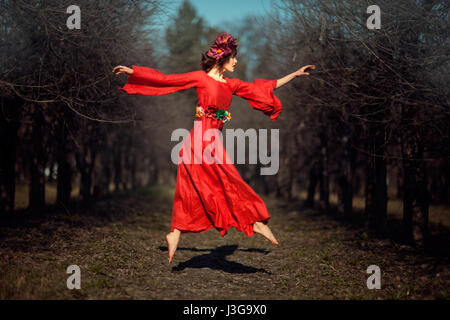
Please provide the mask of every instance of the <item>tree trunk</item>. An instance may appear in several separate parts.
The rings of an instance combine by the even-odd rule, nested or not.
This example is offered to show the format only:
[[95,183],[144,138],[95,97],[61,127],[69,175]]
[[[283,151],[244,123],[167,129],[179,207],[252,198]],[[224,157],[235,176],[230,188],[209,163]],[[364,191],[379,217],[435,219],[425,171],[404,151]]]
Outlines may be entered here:
[[396,175],[397,186],[396,187],[396,195],[398,199],[402,199],[404,195],[403,185],[402,180],[403,182],[403,177],[402,173],[403,173],[400,167],[399,168],[400,164],[399,163],[395,166],[397,166]]
[[315,162],[312,166],[309,172],[309,182],[307,194],[307,198],[305,201],[304,206],[307,208],[313,208],[314,206],[314,198],[317,185],[318,181],[319,175],[320,166],[318,162]]
[[86,163],[82,165],[82,169],[80,173],[81,174],[80,189],[80,195],[83,201],[89,201],[91,193],[90,194],[91,185],[91,181],[88,168],[88,164]]
[[288,182],[287,189],[287,200],[292,200],[293,196],[293,190],[296,173],[295,166],[297,159],[296,157],[292,156],[289,160],[288,162],[289,166],[288,170],[289,170]]
[[99,156],[104,160],[101,162],[100,171],[98,175],[95,180],[95,184],[93,194],[94,197],[101,197],[105,195],[109,194],[109,186],[111,182],[112,174],[111,162],[107,150],[103,150],[105,151]]
[[92,182],[92,174],[95,163],[96,153],[96,146],[90,144],[87,148],[83,150],[78,150],[80,151],[76,154],[77,160],[77,166],[81,176],[80,187],[80,195],[82,200],[88,202],[90,201],[92,196],[91,192]]
[[45,162],[43,134],[43,129],[45,125],[41,108],[38,106],[34,106],[35,110],[34,125],[32,131],[32,149],[30,171],[30,175],[31,179],[30,183],[29,204],[29,209],[33,211],[41,211],[45,206]]
[[368,119],[372,120],[367,124],[367,143],[368,156],[366,167],[366,185],[365,194],[366,196],[365,211],[367,219],[367,226],[370,230],[379,232],[384,231],[387,219],[387,165],[385,153],[386,143],[386,127],[384,122],[388,117],[388,111],[383,104],[378,104],[369,108],[373,111],[376,110],[373,115]]
[[16,152],[17,131],[19,127],[17,120],[20,108],[20,103],[17,101],[6,101],[6,105],[3,108],[3,112],[0,113],[0,148],[1,152],[0,157],[0,212],[11,212],[14,210],[15,192],[15,174]]
[[370,155],[367,163],[366,172],[366,197],[365,212],[368,219],[368,228],[377,231],[383,231],[385,226],[387,217],[387,195],[386,172],[386,159],[381,156],[374,156]]
[[137,155],[136,150],[133,150],[133,154],[131,156],[130,172],[131,176],[131,185],[133,190],[137,189],[138,185],[137,176]]
[[113,163],[114,161],[114,179],[115,191],[119,191],[122,180],[122,156],[121,149],[119,146],[115,146],[114,154],[114,158]]
[[158,166],[155,160],[150,159],[148,167],[149,173],[148,185],[151,186],[158,183]]
[[319,201],[321,210],[329,211],[329,179],[328,156],[328,151],[325,139],[322,139],[321,159],[320,164],[320,187],[319,185],[320,191],[320,201]]
[[57,203],[64,205],[67,205],[70,201],[71,194],[72,188],[72,170],[69,158],[68,138],[68,134],[65,121],[63,121],[60,127],[60,134],[58,138],[57,155],[58,170],[57,177]]
[[132,148],[130,149],[129,147],[125,149],[124,162],[124,168],[123,166],[124,172],[125,173],[122,180],[123,191],[124,190],[128,190],[129,183],[131,179],[131,157],[130,153],[132,152]]
[[351,145],[351,138],[349,134],[347,135],[343,135],[341,143],[341,162],[340,160],[341,167],[340,174],[338,180],[338,215],[344,217],[350,217],[352,214],[353,202],[353,184],[354,174],[356,163],[356,153],[354,149]]
[[427,179],[426,166],[423,160],[423,148],[419,141],[418,134],[408,130],[404,134],[402,142],[404,181],[403,214],[403,222],[405,227],[407,240],[420,246],[424,246],[428,237],[429,200],[429,196],[427,188]]

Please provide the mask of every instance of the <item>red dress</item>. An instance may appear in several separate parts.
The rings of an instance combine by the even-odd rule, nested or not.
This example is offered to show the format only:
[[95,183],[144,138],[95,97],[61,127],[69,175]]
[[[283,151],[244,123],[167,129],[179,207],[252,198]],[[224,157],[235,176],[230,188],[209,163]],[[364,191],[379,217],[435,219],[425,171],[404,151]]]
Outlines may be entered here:
[[[223,156],[221,163],[195,161],[198,153],[195,153],[194,128],[200,129],[202,134],[209,129],[217,129],[222,131],[224,123],[223,118],[203,117],[194,120],[194,127],[184,141],[178,157],[177,180],[172,215],[171,230],[178,229],[183,233],[188,232],[203,232],[215,227],[223,237],[229,228],[233,227],[249,236],[254,235],[253,224],[258,221],[267,222],[270,218],[268,211],[263,201],[247,183],[243,180],[228,156],[221,140],[213,136],[210,140],[201,142],[201,158],[205,149],[212,142],[216,143],[215,148],[210,154],[215,160],[219,156]],[[280,101],[273,93],[277,80],[256,79],[253,83],[247,82],[237,79],[225,77],[226,83],[218,81],[214,79],[201,70],[187,73],[166,75],[153,68],[133,66],[134,73],[129,77],[125,87],[118,89],[129,94],[154,95],[164,95],[195,87],[198,95],[198,106],[203,106],[205,110],[229,109],[233,94],[248,100],[250,107],[262,111],[275,122],[281,111],[282,105]],[[184,161],[183,154],[184,150],[190,150],[192,161]]]

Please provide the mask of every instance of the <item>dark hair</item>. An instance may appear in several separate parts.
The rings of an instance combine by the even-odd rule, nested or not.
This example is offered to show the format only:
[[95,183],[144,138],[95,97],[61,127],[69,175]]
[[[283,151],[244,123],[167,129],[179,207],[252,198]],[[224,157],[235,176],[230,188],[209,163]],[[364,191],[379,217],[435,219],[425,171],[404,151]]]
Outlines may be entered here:
[[219,68],[219,69],[223,68],[224,64],[231,58],[235,57],[237,54],[237,48],[231,45],[230,50],[231,48],[231,52],[229,55],[225,56],[218,60],[217,60],[206,55],[207,52],[203,53],[202,56],[201,66],[202,68],[206,73],[210,71],[216,64]]

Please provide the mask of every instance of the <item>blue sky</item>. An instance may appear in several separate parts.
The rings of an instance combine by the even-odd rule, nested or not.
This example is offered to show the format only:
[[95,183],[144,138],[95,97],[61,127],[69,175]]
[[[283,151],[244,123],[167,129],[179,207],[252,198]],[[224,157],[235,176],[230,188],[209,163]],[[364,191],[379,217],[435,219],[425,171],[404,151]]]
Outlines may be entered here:
[[[263,15],[270,11],[271,5],[271,0],[190,0],[191,4],[197,9],[197,13],[201,16],[212,26],[217,25],[221,22],[227,21],[231,21],[234,19],[240,19],[249,14],[259,14]],[[170,13],[174,13],[184,0],[169,0],[167,3],[168,7]]]
[[[270,13],[273,9],[272,4],[280,1],[275,0],[188,0],[195,7],[198,16],[202,17],[209,26],[219,26],[220,29],[221,22],[225,22],[227,32],[233,32],[229,22],[240,20],[248,15],[260,15],[264,16]],[[156,21],[156,34],[153,36],[161,39],[161,44],[155,47],[156,52],[162,57],[166,54],[166,47],[164,41],[164,36],[162,31],[166,28],[167,24],[172,22],[170,16],[175,16],[183,0],[166,0],[162,2],[163,4],[163,13],[158,16],[160,18]],[[250,58],[248,65],[251,70],[253,65]],[[241,43],[241,50],[246,44]]]

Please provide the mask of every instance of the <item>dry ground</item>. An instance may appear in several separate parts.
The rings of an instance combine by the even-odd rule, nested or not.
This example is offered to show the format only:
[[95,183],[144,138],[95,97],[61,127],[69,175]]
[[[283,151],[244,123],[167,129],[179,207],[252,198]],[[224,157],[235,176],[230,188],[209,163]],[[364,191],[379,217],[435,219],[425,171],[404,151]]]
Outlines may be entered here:
[[[224,239],[213,229],[202,234],[183,234],[172,265],[167,264],[167,248],[164,236],[170,229],[173,188],[154,187],[104,199],[88,207],[74,206],[66,209],[50,208],[40,215],[19,211],[13,215],[0,219],[0,299],[247,299],[449,299],[450,279],[447,250],[448,243],[440,243],[439,254],[429,254],[386,238],[374,238],[355,225],[351,226],[314,210],[300,210],[298,203],[291,203],[263,196],[272,217],[270,225],[281,245],[276,247],[259,235],[248,237],[232,228]],[[81,269],[81,290],[69,290],[66,286],[67,275],[66,270],[69,265],[78,265]],[[367,275],[366,270],[371,264],[381,267],[381,290],[369,290],[366,285]]]

